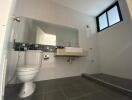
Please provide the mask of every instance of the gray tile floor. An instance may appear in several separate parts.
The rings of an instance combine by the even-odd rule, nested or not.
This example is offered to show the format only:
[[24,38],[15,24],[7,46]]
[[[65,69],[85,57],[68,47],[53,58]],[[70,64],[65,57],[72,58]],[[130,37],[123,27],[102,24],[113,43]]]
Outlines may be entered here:
[[88,80],[80,76],[76,76],[78,77],[74,77],[59,79],[50,80],[46,81],[36,82],[37,87],[35,93],[31,96],[27,98],[23,99],[21,99],[18,97],[18,93],[20,90],[21,85],[20,84],[16,85],[9,85],[6,87],[5,94],[5,100],[132,100],[132,98],[127,96],[123,94],[110,89],[94,82],[95,81]]
[[99,73],[101,74],[93,74],[89,76],[91,76],[101,80],[105,82],[107,82],[118,86],[132,91],[132,80],[121,78],[110,75]]

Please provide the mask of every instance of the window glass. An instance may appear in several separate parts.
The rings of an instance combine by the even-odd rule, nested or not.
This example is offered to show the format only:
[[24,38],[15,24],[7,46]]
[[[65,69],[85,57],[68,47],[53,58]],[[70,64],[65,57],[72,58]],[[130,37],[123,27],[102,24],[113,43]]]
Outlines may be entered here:
[[106,13],[105,13],[99,17],[99,22],[100,30],[104,29],[104,28],[108,27],[108,25]]
[[110,26],[120,21],[120,19],[118,11],[117,6],[114,7],[107,12],[108,13],[108,17],[109,23]]
[[123,21],[123,19],[121,13],[120,7],[118,1],[116,2],[112,5],[109,7],[104,11],[96,17],[97,23],[97,31],[99,32],[103,30],[104,29],[108,28],[117,23]]

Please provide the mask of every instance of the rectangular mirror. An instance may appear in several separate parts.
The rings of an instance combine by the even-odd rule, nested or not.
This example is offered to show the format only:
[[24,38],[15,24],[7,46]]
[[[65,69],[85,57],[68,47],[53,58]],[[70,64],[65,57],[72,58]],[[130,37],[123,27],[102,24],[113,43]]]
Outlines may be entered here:
[[23,17],[20,17],[20,22],[15,22],[13,27],[15,34],[15,41],[21,43],[29,43],[45,45],[60,46],[68,46],[77,47],[79,46],[78,39],[78,30],[73,28],[68,27],[45,22],[32,19]]

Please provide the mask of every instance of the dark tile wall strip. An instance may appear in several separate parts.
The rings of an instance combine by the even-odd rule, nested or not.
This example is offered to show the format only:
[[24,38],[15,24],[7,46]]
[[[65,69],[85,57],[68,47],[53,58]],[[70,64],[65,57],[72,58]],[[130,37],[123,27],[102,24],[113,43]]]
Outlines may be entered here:
[[56,48],[56,46],[48,45],[35,44],[25,43],[16,42],[15,44],[14,42],[14,50],[16,51],[20,51],[33,50],[41,50],[45,52],[54,52]]

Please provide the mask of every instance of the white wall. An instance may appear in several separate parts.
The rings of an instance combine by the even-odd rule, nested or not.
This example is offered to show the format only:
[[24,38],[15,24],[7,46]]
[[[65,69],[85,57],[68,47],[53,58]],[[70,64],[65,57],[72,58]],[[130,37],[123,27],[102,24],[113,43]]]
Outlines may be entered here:
[[5,1],[1,1],[0,6],[0,13],[1,11],[0,18],[0,100],[3,100],[4,98],[4,93],[5,81],[6,79],[5,80],[6,75],[7,59],[8,55],[7,53],[9,49],[9,40],[11,33],[11,28],[13,20],[12,18],[13,14],[16,1],[17,0],[3,0]]
[[[46,80],[51,79],[64,77],[75,76],[79,75],[82,73],[98,73],[99,69],[98,68],[98,59],[96,51],[97,51],[96,39],[95,30],[96,26],[95,25],[95,21],[94,17],[83,14],[73,10],[56,4],[48,1],[49,0],[19,0],[17,5],[15,15],[27,17],[43,21],[51,23],[56,24],[62,25],[74,28],[77,28],[79,31],[79,43],[80,47],[81,47],[88,50],[89,52],[88,57],[76,58],[76,59],[71,65],[68,63],[66,61],[67,58],[55,58],[50,52],[50,60],[47,61],[43,63],[42,69],[38,76],[36,80]],[[15,63],[11,65],[11,64],[8,63],[9,67],[14,69],[15,65]],[[86,25],[89,25],[90,28],[88,29],[87,30]],[[94,61],[96,62],[91,62],[92,59],[96,60]],[[89,48],[93,48],[93,50],[89,50]],[[12,53],[10,53],[10,55],[15,55]],[[11,61],[14,62],[14,61],[15,60]],[[13,72],[12,70],[11,74]]]
[[[45,53],[43,54],[47,54],[51,57],[50,58],[49,60],[44,60],[40,72],[37,77],[36,80],[40,80],[44,79],[45,80],[58,78],[67,77],[76,76],[80,75],[85,72],[86,73],[89,69],[89,73],[92,73],[92,71],[90,68],[88,61],[86,58],[75,58],[75,60],[71,63],[73,64],[69,64],[67,61],[68,58],[66,57],[57,57],[59,58],[54,57],[54,54],[52,53]],[[93,69],[93,72],[96,72],[96,68],[94,71]]]
[[[60,78],[67,77],[76,76],[80,75],[85,72],[88,72],[89,69],[89,73],[93,73],[98,70],[95,69],[89,68],[87,67],[89,67],[88,58],[87,60],[84,56],[84,58],[75,58],[75,60],[73,60],[72,64],[70,64],[67,62],[68,58],[66,57],[54,57],[54,53],[47,53],[45,52],[43,53],[50,56],[50,59],[48,60],[43,60],[42,66],[38,75],[35,80],[38,81],[42,80],[46,80]],[[9,65],[7,76],[8,74],[8,80],[10,80],[11,79],[13,75],[16,70],[15,70],[17,62],[18,56],[18,51],[10,51],[10,55],[9,58],[10,60],[8,62],[8,67]],[[20,66],[24,64],[25,62],[24,57],[25,59],[24,55],[25,57],[25,52],[21,51],[23,52],[20,52],[20,58],[18,66]],[[16,82],[16,77],[14,77],[14,79],[9,83],[13,83]],[[37,59],[32,56],[31,58],[33,59]],[[31,59],[31,63],[33,63],[32,61]]]
[[126,0],[130,14],[131,16],[131,20],[132,18],[132,0]]
[[123,21],[113,26],[98,33],[98,45],[100,53],[100,64],[101,72],[107,74],[113,75],[130,79],[132,79],[132,23],[130,15],[128,10],[127,5],[125,0],[119,0],[120,5],[122,14],[123,16]]

